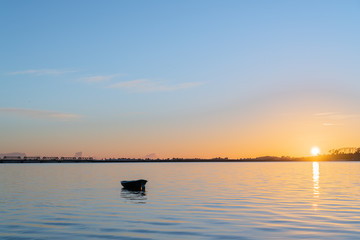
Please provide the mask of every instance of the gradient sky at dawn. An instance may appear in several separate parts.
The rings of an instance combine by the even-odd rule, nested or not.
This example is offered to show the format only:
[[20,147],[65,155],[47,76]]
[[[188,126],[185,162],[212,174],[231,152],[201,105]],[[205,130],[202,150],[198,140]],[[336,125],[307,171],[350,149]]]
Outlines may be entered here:
[[72,156],[81,150],[85,156],[104,157],[142,157],[154,153],[158,157],[198,157],[203,158],[222,157],[237,158],[270,155],[308,156],[313,146],[318,146],[323,153],[333,148],[348,147],[360,147],[360,1],[163,1],[9,1],[0,2],[0,153],[24,152],[28,155]]

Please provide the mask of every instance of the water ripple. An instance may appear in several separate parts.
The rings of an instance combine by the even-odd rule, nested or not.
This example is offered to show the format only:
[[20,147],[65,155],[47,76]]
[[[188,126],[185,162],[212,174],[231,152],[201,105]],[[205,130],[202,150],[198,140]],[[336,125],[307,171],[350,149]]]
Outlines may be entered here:
[[[239,163],[225,164],[221,163],[147,164],[79,164],[63,165],[59,164],[47,165],[0,165],[0,215],[0,239],[128,239],[133,240],[156,239],[322,239],[356,239],[360,234],[358,227],[360,223],[360,187],[358,183],[360,168],[360,162],[345,163]],[[146,192],[130,192],[122,190],[118,180],[141,178],[148,179]]]

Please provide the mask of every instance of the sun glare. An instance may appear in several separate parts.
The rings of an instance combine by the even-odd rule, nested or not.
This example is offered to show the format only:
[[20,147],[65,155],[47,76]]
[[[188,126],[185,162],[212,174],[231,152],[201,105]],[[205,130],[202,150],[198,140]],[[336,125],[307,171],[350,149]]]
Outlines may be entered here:
[[320,154],[320,149],[317,147],[313,147],[311,150],[311,154],[314,156],[316,156]]

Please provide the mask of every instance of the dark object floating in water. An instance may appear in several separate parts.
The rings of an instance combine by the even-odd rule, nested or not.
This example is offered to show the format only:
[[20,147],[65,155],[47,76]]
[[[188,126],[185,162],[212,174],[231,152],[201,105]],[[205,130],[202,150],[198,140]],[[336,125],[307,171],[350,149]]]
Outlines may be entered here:
[[145,185],[147,182],[147,180],[141,179],[140,180],[126,181],[121,181],[121,184],[125,189],[137,191],[145,190]]

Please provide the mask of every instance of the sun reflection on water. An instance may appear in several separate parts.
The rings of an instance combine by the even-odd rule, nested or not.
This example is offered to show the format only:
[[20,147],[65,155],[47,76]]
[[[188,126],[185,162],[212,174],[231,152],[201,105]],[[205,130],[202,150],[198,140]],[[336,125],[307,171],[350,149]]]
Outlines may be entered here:
[[[313,162],[313,195],[315,199],[319,198],[320,191],[319,180],[320,176],[319,167],[319,163],[317,162]],[[317,202],[315,202],[314,201],[313,206],[315,209],[316,210],[318,206]]]

